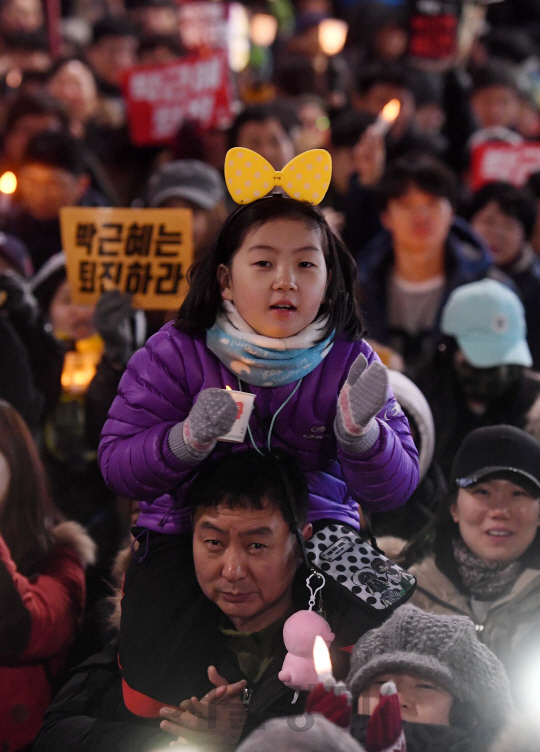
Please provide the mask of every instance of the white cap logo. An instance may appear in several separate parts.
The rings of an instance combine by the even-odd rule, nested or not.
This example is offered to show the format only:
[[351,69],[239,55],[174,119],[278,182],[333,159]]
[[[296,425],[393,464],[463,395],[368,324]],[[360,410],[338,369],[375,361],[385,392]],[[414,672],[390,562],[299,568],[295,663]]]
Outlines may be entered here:
[[492,329],[495,333],[500,334],[507,332],[509,328],[509,320],[507,316],[503,314],[495,314],[492,319]]

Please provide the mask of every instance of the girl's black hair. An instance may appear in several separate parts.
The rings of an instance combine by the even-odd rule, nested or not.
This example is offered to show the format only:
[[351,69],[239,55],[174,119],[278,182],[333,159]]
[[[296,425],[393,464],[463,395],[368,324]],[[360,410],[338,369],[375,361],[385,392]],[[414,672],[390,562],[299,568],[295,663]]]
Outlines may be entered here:
[[201,336],[214,325],[217,315],[222,309],[223,302],[217,272],[220,265],[230,266],[232,258],[241,245],[248,232],[261,226],[269,221],[280,219],[300,220],[317,227],[322,235],[323,247],[329,280],[325,298],[318,315],[328,315],[328,322],[320,337],[321,342],[334,331],[336,337],[342,334],[352,341],[361,339],[365,332],[359,304],[356,263],[344,244],[331,230],[319,210],[310,204],[279,195],[272,195],[240,207],[228,218],[220,232],[212,252],[193,265],[188,272],[189,290],[185,299],[176,316],[175,325],[180,331]]

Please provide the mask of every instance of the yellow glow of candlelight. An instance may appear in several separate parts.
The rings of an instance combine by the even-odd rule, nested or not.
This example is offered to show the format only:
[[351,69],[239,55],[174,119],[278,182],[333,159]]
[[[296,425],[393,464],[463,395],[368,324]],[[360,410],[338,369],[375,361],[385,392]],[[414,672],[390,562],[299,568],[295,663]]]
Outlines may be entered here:
[[0,192],[6,194],[13,194],[17,187],[17,179],[14,173],[9,170],[1,175],[0,180]]
[[328,56],[332,56],[340,53],[346,41],[348,30],[348,26],[346,22],[339,19],[329,18],[320,22],[318,30],[319,45],[323,53]]
[[227,385],[226,385],[225,389],[231,391],[232,391],[231,387]]
[[277,18],[269,14],[263,13],[257,13],[251,18],[250,31],[251,39],[253,43],[259,46],[268,47],[272,45],[275,39],[278,27],[278,22]]
[[381,115],[384,120],[389,123],[395,121],[400,113],[401,105],[400,101],[394,98],[389,101],[384,107],[381,112]]
[[318,677],[326,675],[332,675],[332,665],[328,648],[324,639],[320,635],[316,635],[314,643],[313,650],[314,665]]

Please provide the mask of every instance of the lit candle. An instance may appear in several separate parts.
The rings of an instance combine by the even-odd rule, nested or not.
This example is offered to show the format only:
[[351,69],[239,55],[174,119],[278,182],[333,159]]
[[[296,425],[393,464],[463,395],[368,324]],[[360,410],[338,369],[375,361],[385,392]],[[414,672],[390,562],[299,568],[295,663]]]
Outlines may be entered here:
[[319,634],[315,638],[313,649],[313,655],[315,668],[319,682],[323,684],[328,689],[336,686],[336,682],[333,676],[331,660],[328,648],[324,639]]
[[244,441],[246,432],[253,407],[255,395],[245,392],[232,390],[230,386],[226,386],[226,390],[230,393],[238,408],[237,416],[233,425],[229,432],[224,435],[219,437],[218,440],[227,442],[240,443]]
[[324,639],[319,634],[315,638],[313,649],[313,655],[315,668],[319,682],[324,685],[325,689],[328,691],[332,690],[336,696],[346,693],[349,704],[351,701],[351,696],[343,682],[336,682],[332,672],[332,665],[328,647]]
[[5,214],[9,210],[11,203],[11,196],[16,191],[17,185],[17,179],[14,173],[10,171],[7,171],[0,176],[0,212]]
[[342,50],[346,40],[348,31],[348,24],[344,21],[334,18],[328,18],[320,22],[318,29],[318,33],[319,45],[323,53],[328,56],[333,56],[337,54]]
[[401,108],[401,102],[397,99],[392,99],[382,109],[375,123],[371,126],[371,130],[378,135],[384,136],[390,129],[399,115]]

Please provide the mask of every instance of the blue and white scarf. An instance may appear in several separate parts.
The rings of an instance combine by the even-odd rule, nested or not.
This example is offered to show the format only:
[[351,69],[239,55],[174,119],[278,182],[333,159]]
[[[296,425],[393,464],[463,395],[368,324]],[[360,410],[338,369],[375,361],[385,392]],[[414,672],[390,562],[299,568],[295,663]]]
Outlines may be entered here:
[[267,337],[257,334],[240,315],[233,304],[226,300],[224,314],[219,314],[213,327],[206,331],[206,345],[230,371],[248,384],[265,387],[273,387],[282,386],[299,380],[307,375],[319,365],[331,349],[334,338],[333,333],[321,342],[317,342],[326,324],[326,319],[317,320],[292,337],[281,339]]

